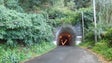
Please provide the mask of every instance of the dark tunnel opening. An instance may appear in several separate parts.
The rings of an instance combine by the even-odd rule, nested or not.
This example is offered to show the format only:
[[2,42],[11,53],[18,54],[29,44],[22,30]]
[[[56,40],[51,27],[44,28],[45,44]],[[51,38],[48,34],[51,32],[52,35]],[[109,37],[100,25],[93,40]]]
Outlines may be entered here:
[[70,46],[71,44],[71,34],[66,32],[64,32],[60,34],[59,37],[59,46]]
[[75,32],[73,28],[71,27],[73,26],[62,26],[59,31],[57,37],[57,45],[60,46],[74,46],[75,44],[75,39],[76,35],[75,37]]

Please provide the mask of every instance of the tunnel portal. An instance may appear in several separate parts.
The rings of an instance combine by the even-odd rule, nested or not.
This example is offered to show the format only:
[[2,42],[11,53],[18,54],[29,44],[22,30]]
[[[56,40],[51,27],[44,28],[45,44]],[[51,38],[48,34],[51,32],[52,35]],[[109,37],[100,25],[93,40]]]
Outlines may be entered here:
[[62,46],[60,45],[65,46],[70,46],[71,38],[71,34],[67,32],[63,32],[65,33],[61,33],[59,37],[59,46]]
[[63,26],[65,27],[61,27],[58,34],[57,39],[57,45],[60,46],[71,46],[75,45],[75,33],[72,27],[73,26]]

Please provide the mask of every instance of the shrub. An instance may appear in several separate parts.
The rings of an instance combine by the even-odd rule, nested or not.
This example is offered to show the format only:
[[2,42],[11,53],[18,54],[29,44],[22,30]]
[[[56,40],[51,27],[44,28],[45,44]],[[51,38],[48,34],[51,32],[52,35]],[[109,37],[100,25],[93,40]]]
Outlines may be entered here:
[[2,63],[19,63],[19,61],[20,61],[18,57],[15,53],[5,52],[7,53],[3,56],[2,57]]
[[85,41],[89,41],[94,40],[94,32],[87,32],[89,33],[85,34]]
[[104,37],[106,38],[104,39],[111,39],[112,35],[112,28],[110,29],[108,29]]
[[36,14],[30,14],[24,13],[20,13],[14,10],[7,9],[5,6],[1,5],[0,6],[0,16],[1,14],[0,19],[0,25],[1,23],[0,30],[0,38],[1,40],[5,40],[7,41],[7,45],[14,46],[16,46],[13,44],[17,42],[19,43],[21,42],[27,45],[33,45],[31,44],[39,42],[44,41],[52,41],[53,37],[52,32],[52,28],[47,22],[48,19],[44,16],[44,13]]
[[24,11],[20,5],[19,7],[19,0],[6,0],[8,1],[3,0],[6,7],[10,9],[15,10],[18,12],[24,12]]
[[94,48],[92,49],[100,53],[104,53],[105,50],[109,48],[110,47],[108,47],[106,42],[108,42],[106,40],[102,40],[98,43],[96,43]]
[[88,42],[84,42],[80,44],[80,46],[87,47],[92,47],[94,45],[94,41],[86,41]]
[[96,44],[93,48],[94,51],[98,53],[103,55],[106,59],[111,60],[112,60],[112,48],[109,48],[108,45],[107,41],[109,40],[101,40],[100,42]]
[[37,44],[33,44],[33,46],[26,47],[22,47],[18,45],[19,46],[12,48],[8,48],[10,47],[4,44],[0,44],[0,63],[21,63],[21,61],[23,61],[27,59],[32,58],[32,57],[40,55],[47,52],[52,49],[55,48],[54,44],[49,42],[44,42]]
[[110,29],[105,33],[104,38],[104,39],[108,40],[108,46],[111,47],[112,47],[112,37],[111,39],[112,35],[112,28]]
[[76,11],[75,13],[74,11],[69,9],[65,7],[66,8],[53,8],[48,10],[49,17],[50,19],[54,19],[56,22],[55,21],[56,25],[61,25],[59,24],[65,23],[74,24],[72,25],[76,24],[77,21],[79,21],[81,16],[79,15],[81,14]]

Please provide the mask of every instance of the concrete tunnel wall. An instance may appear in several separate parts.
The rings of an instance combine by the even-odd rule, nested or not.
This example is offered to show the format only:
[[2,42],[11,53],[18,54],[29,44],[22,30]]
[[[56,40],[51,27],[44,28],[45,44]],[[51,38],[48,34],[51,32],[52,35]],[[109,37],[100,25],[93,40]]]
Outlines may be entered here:
[[[75,40],[76,36],[73,26],[69,25],[63,25],[63,27],[62,25],[58,31],[57,30],[56,38],[56,42],[57,46],[72,46],[75,45]],[[62,43],[63,43],[65,44],[63,45]],[[66,40],[66,43],[63,42],[65,42]]]

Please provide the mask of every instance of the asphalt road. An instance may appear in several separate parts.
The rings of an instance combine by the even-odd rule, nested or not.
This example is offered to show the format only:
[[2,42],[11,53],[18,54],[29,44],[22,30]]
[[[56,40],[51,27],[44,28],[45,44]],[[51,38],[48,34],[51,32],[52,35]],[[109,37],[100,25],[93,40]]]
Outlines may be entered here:
[[51,51],[50,52],[39,57],[35,57],[35,58],[24,63],[101,63],[99,62],[98,61],[97,57],[92,54],[89,52],[81,48],[77,47],[57,47],[57,48]]

